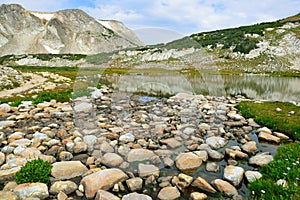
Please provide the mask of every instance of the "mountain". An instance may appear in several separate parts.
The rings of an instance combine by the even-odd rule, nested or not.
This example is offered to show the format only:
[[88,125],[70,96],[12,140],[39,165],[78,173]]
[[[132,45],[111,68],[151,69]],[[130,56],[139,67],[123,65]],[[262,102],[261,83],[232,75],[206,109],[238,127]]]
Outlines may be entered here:
[[126,27],[121,22],[113,21],[102,21],[93,18],[81,10],[75,9],[71,9],[54,12],[44,12],[28,11],[21,6],[16,4],[0,4],[0,55],[17,54],[36,54],[40,53],[65,54],[92,54],[130,47],[134,47],[142,45],[142,43],[133,32]]

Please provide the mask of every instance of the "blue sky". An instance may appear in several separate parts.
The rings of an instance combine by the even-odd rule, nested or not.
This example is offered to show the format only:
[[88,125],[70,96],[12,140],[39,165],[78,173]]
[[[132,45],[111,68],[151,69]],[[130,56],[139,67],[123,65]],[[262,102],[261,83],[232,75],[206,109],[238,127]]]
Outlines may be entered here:
[[19,3],[28,10],[53,11],[70,8],[78,8],[83,10],[92,16],[99,19],[112,19],[122,21],[125,25],[134,30],[140,30],[152,28],[166,30],[166,32],[172,32],[176,35],[185,35],[205,31],[251,24],[267,21],[272,21],[296,14],[300,11],[300,0],[84,0],[0,0],[0,3]]

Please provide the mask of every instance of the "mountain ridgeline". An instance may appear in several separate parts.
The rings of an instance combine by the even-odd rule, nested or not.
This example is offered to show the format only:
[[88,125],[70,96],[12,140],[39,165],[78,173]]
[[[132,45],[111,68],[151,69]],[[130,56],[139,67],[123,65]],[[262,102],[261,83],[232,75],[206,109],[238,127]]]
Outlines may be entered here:
[[58,12],[44,12],[28,11],[21,6],[16,4],[2,4],[0,7],[0,55],[16,54],[39,54],[43,53],[58,54],[92,54],[130,47],[140,46],[142,43],[131,30],[124,26],[121,22],[113,21],[96,20],[81,10],[73,9],[57,11]]

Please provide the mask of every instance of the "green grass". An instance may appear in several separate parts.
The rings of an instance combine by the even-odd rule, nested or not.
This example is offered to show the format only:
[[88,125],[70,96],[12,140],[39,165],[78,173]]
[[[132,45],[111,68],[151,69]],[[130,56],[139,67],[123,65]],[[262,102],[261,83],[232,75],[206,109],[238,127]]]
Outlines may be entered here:
[[72,96],[72,90],[70,89],[67,90],[60,90],[46,91],[39,93],[38,93],[36,98],[32,98],[32,95],[26,95],[23,97],[14,96],[14,97],[0,99],[0,104],[3,103],[7,103],[11,102],[11,106],[17,106],[21,104],[23,100],[24,101],[32,101],[34,105],[45,101],[49,101],[53,99],[57,100],[59,102],[68,102]]
[[[277,152],[274,158],[274,160],[267,165],[262,167],[260,171],[264,176],[260,179],[255,181],[249,185],[249,189],[252,195],[252,199],[274,200],[289,200],[300,199],[300,162],[299,152],[300,150],[300,143],[291,143],[278,148]],[[283,179],[287,181],[287,187],[283,187],[276,184],[279,179]]]
[[[300,108],[291,103],[285,102],[271,102],[257,103],[249,101],[245,101],[240,103],[237,107],[241,112],[244,117],[250,118],[254,118],[256,122],[260,124],[268,127],[276,131],[284,133],[288,135],[293,139],[300,140]],[[280,112],[276,111],[276,107],[282,109]],[[296,114],[289,114],[290,111],[294,111]]]

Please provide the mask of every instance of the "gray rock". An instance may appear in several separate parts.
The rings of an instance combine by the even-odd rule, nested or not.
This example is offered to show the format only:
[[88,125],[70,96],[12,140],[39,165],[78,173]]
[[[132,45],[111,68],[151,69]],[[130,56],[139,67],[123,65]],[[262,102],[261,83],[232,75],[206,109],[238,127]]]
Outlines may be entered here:
[[101,163],[105,165],[110,167],[114,167],[118,166],[124,161],[122,157],[115,153],[108,153],[104,154],[104,155],[101,160]]
[[219,171],[220,169],[220,167],[217,163],[213,162],[208,162],[206,165],[206,171],[211,172],[215,172],[215,173]]
[[63,161],[61,162],[57,162],[53,164],[53,167],[51,171],[51,175],[56,178],[60,180],[65,180],[77,177],[82,175],[88,171],[87,167],[84,165],[79,161]]
[[256,155],[252,157],[249,159],[249,163],[252,165],[256,165],[261,166],[266,165],[272,161],[273,161],[273,157],[272,155],[268,155],[263,153]]
[[124,195],[122,199],[123,200],[152,200],[152,198],[150,196],[142,194],[134,193],[129,193],[131,194]]
[[129,162],[142,161],[151,160],[155,155],[152,151],[145,149],[133,149],[128,153],[127,157],[127,161]]
[[190,196],[191,200],[206,200],[208,198],[206,194],[198,192],[192,192]]
[[213,148],[214,149],[218,149],[224,147],[228,142],[227,140],[221,137],[215,136],[213,136],[206,139],[206,144],[207,144]]
[[87,144],[84,142],[75,142],[73,149],[74,153],[79,153],[86,152],[88,148]]
[[255,181],[256,179],[260,179],[262,176],[262,174],[260,172],[256,171],[246,171],[245,174],[245,176],[248,182],[251,183]]
[[242,150],[248,153],[251,153],[256,151],[257,149],[257,145],[255,141],[251,141],[246,143],[241,147],[242,149]]
[[176,187],[169,187],[171,186],[163,188],[159,191],[158,195],[158,199],[163,200],[174,200],[180,197],[180,193]]
[[119,139],[120,142],[128,143],[129,142],[133,142],[135,140],[135,136],[134,135],[130,133],[126,133],[126,134],[120,136]]
[[258,136],[259,138],[259,139],[267,141],[276,143],[280,143],[280,138],[270,134],[263,131],[261,131]]
[[159,141],[163,144],[165,144],[171,148],[176,148],[181,146],[183,144],[174,138],[169,138],[167,139],[161,140]]
[[120,198],[109,192],[104,190],[98,190],[96,195],[95,200],[120,200]]
[[8,191],[0,191],[0,200],[19,200],[19,196],[14,192]]
[[207,192],[211,193],[215,193],[217,192],[206,180],[201,177],[198,177],[197,180],[196,178],[192,184],[192,186],[196,187]]
[[224,157],[225,156],[221,153],[215,150],[208,150],[208,153],[209,157],[215,160],[222,160]]
[[229,165],[228,167],[227,165],[224,171],[224,179],[229,181],[229,182],[233,183],[234,186],[238,186],[241,182],[243,178],[244,173],[244,169],[240,167],[236,166]]
[[6,158],[5,154],[1,152],[0,153],[0,166],[5,162]]
[[238,195],[238,192],[235,187],[226,181],[219,179],[215,179],[217,180],[212,181],[212,183],[218,190],[226,195],[226,196],[231,197]]
[[72,193],[76,190],[78,186],[74,182],[70,181],[59,181],[55,182],[55,183],[51,185],[49,192],[52,194],[58,194],[59,192],[63,192],[68,195],[68,194]]
[[21,170],[21,166],[16,166],[18,167],[9,168],[11,169],[0,170],[0,180],[1,182],[10,180],[14,180],[13,179],[15,176],[17,172]]
[[147,177],[153,175],[156,177],[158,177],[160,172],[159,168],[153,165],[145,164],[140,163],[138,166],[138,172],[140,177]]
[[16,121],[8,120],[6,121],[0,121],[0,129],[13,126],[15,125]]
[[9,104],[5,103],[1,104],[0,105],[0,113],[3,112],[3,113],[7,113],[11,111],[11,108]]
[[133,178],[126,180],[126,183],[130,191],[133,192],[137,191],[142,189],[143,183],[143,179],[142,179],[138,177],[134,178]]
[[18,194],[18,196],[22,199],[32,198],[45,199],[49,197],[48,189],[46,184],[42,183],[23,183],[25,184],[21,184],[14,188],[14,192]]
[[85,102],[82,102],[74,106],[74,110],[76,113],[85,112],[87,113],[92,111],[93,107],[93,104]]
[[195,154],[191,152],[187,153],[180,153],[176,158],[176,167],[181,171],[193,170],[199,168],[201,166],[202,162],[201,158]]
[[117,183],[121,181],[121,182],[127,179],[128,177],[122,170],[114,168],[110,168],[112,169],[107,169],[99,171],[84,177],[81,181],[81,183],[84,187],[85,191],[85,194],[87,198],[93,198],[99,189],[100,190],[107,190],[111,188]]

